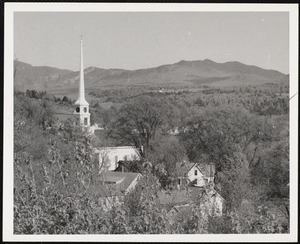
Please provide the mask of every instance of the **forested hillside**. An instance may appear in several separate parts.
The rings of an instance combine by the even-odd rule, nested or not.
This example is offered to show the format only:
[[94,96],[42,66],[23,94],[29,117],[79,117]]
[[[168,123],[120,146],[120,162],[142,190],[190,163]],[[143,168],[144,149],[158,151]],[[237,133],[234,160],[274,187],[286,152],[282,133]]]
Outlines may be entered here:
[[[73,101],[67,94],[62,98],[43,92],[28,90],[24,92],[16,90],[14,96],[14,233],[19,234],[99,234],[202,233],[289,233],[289,103],[288,96],[289,88],[286,80],[274,83],[248,86],[210,87],[195,91],[188,90],[159,92],[151,89],[110,89],[90,91],[89,98],[92,123],[98,123],[108,131],[111,138],[135,145],[139,149],[142,156],[142,162],[151,162],[150,166],[138,168],[144,177],[133,192],[125,196],[124,202],[105,212],[96,197],[87,193],[90,186],[95,184],[99,165],[93,148],[106,143],[83,132],[76,124],[72,117]],[[188,214],[180,215],[171,224],[167,218],[167,214],[157,202],[158,192],[163,189],[169,191],[175,188],[174,182],[176,176],[175,163],[185,160],[196,162],[214,162],[216,169],[215,183],[217,189],[226,201],[226,208],[222,216],[208,215],[201,207],[194,205]],[[242,68],[237,64],[226,64],[233,70]],[[277,76],[276,72],[269,77]]]
[[[279,72],[274,70],[267,70],[251,65],[247,65],[237,62],[218,63],[211,60],[186,61],[183,60],[176,63],[145,69],[133,70],[111,69],[104,69],[96,67],[87,67],[84,69],[85,77],[85,86],[88,91],[97,91],[101,92],[108,89],[143,89],[141,90],[157,89],[161,87],[174,90],[183,89],[189,90],[194,89],[203,89],[203,86],[212,86],[222,87],[235,86],[262,85],[266,83],[272,83],[276,84],[282,81],[288,82],[288,75]],[[79,76],[79,71],[64,70],[52,67],[40,66],[34,66],[15,60],[15,70],[17,70],[15,77],[15,87],[22,91],[28,89],[41,91],[45,91],[54,95],[77,94],[77,87]]]

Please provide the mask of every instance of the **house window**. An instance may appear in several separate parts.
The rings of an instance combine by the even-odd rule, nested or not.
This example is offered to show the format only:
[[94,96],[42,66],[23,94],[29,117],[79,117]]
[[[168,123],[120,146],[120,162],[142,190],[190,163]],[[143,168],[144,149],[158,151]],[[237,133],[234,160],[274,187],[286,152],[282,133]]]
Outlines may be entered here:
[[88,119],[86,118],[84,118],[84,125],[87,125],[88,123]]
[[84,112],[86,113],[87,112],[87,108],[85,106],[84,108]]
[[79,113],[80,111],[80,107],[76,107],[76,112]]
[[194,172],[195,177],[197,175],[198,171],[196,169]]
[[196,185],[198,184],[197,179],[194,180],[194,181],[195,186]]

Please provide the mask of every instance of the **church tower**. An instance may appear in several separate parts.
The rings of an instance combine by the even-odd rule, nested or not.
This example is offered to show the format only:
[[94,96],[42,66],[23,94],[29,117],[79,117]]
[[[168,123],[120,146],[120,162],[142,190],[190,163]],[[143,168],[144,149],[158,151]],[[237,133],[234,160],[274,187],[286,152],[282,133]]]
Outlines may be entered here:
[[79,88],[79,95],[78,99],[75,103],[75,108],[74,115],[79,118],[80,122],[80,125],[83,127],[90,127],[90,120],[89,105],[87,101],[85,99],[84,77],[83,58],[83,45],[82,38],[81,36],[80,45],[80,69]]

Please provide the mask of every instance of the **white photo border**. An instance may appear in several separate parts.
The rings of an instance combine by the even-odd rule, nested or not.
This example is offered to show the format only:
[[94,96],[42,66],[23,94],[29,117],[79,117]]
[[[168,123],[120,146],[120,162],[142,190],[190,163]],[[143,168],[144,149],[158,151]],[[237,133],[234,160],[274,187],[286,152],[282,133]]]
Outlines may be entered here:
[[[299,21],[297,4],[217,4],[151,3],[5,3],[4,10],[4,22],[5,26],[4,33],[4,97],[3,156],[3,221],[2,225],[3,241],[49,241],[53,242],[62,241],[83,242],[81,241],[97,242],[101,241],[154,242],[199,242],[203,241],[208,242],[278,242],[293,242],[298,241],[298,126],[298,49],[299,45],[298,34],[298,25]],[[13,95],[14,87],[13,83],[14,37],[14,25],[13,18],[14,12],[36,12],[97,12],[166,12],[239,12],[289,12],[289,37],[290,97],[294,97],[290,100],[290,139],[290,234],[284,234],[205,234],[185,235],[181,234],[163,235],[64,235],[15,235],[13,232]]]

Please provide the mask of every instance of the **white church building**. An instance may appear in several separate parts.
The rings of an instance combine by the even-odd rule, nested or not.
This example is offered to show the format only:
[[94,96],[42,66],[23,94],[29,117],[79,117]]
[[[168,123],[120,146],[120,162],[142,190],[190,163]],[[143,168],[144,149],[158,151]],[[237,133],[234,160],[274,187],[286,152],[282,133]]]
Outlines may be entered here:
[[99,164],[106,168],[107,170],[111,171],[115,170],[118,166],[118,162],[121,161],[129,161],[138,160],[140,157],[135,147],[131,146],[117,146],[113,147],[103,147],[96,150],[98,152],[99,156]]
[[[138,152],[134,146],[112,146],[95,149],[95,151],[99,156],[99,165],[105,165],[105,169],[112,171],[116,169],[118,165],[117,166],[118,161],[123,160],[125,161],[136,160],[140,158]],[[89,104],[85,98],[84,74],[83,57],[83,42],[81,37],[80,44],[80,66],[79,89],[79,96],[77,100],[74,105],[75,105],[75,110],[73,114],[78,118],[82,127],[88,129],[89,133],[94,134],[96,130],[100,130],[104,128],[100,128],[96,125],[91,126],[90,121]]]

